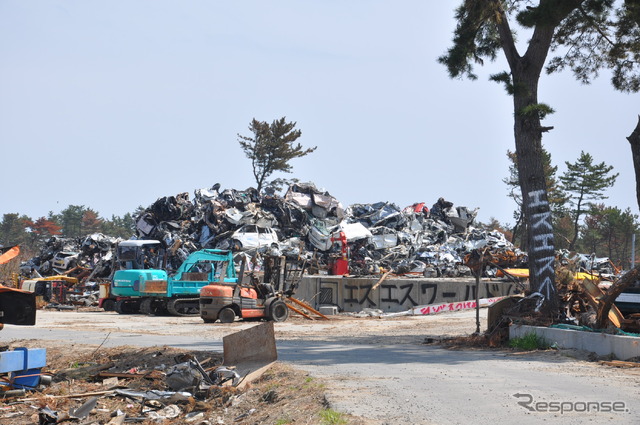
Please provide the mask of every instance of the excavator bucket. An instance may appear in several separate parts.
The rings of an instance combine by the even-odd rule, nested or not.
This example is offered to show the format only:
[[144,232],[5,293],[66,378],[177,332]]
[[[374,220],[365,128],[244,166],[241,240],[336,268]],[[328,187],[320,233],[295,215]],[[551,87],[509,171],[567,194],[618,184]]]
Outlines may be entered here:
[[223,338],[224,361],[223,364],[228,367],[235,366],[237,372],[244,380],[237,386],[240,388],[260,377],[277,359],[277,351],[275,341],[273,322],[269,321],[235,333],[228,335]]

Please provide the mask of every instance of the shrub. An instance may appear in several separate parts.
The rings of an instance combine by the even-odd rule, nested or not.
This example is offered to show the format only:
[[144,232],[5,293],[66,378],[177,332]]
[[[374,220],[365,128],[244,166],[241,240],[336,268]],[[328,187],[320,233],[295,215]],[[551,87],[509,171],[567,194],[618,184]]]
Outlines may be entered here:
[[509,344],[510,347],[515,348],[526,350],[531,351],[529,350],[546,349],[550,347],[549,343],[542,337],[533,332],[527,333],[523,336],[510,339]]

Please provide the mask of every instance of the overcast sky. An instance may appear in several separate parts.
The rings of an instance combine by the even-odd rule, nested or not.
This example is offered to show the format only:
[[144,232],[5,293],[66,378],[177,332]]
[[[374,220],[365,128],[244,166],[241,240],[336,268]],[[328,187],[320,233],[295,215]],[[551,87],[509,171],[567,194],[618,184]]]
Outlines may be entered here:
[[[0,214],[17,212],[35,218],[59,212],[70,204],[91,207],[106,218],[134,211],[138,205],[147,206],[160,197],[211,186],[218,181],[225,188],[245,189],[255,185],[249,162],[238,145],[237,134],[251,135],[247,128],[252,118],[268,122],[284,116],[302,131],[301,144],[319,147],[312,155],[292,161],[293,173],[273,175],[314,182],[346,204],[391,201],[402,207],[422,200],[430,206],[441,196],[459,206],[478,208],[481,222],[493,217],[512,223],[513,204],[502,181],[508,174],[507,149],[514,150],[512,101],[498,84],[488,81],[488,75],[506,69],[502,61],[478,70],[478,81],[451,80],[436,58],[449,48],[454,28],[453,11],[458,2],[392,1],[268,1],[0,0],[0,137],[3,181]],[[640,115],[640,95],[614,92],[605,73],[590,86],[582,86],[567,74],[542,77],[539,98],[557,111],[543,122],[556,128],[542,140],[562,174],[565,161],[575,162],[582,150],[614,167],[620,175],[605,204],[638,213],[631,151],[627,141]]]

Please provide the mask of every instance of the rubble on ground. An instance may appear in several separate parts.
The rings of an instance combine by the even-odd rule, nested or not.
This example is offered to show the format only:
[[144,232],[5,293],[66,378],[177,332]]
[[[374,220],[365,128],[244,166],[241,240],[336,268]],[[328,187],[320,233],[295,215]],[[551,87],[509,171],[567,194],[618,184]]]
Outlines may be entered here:
[[[280,255],[308,264],[312,273],[331,273],[332,265],[341,254],[340,234],[346,237],[350,259],[348,274],[354,276],[377,275],[391,270],[396,275],[438,277],[469,276],[471,271],[462,263],[465,256],[470,250],[487,247],[491,251],[512,259],[510,268],[526,263],[526,255],[514,247],[500,232],[482,230],[473,226],[476,212],[440,198],[430,210],[423,201],[403,209],[390,202],[352,205],[346,208],[333,196],[309,182],[290,185],[283,198],[275,194],[261,195],[253,188],[242,191],[232,189],[220,190],[220,185],[195,191],[193,200],[187,193],[159,198],[136,217],[136,233],[132,238],[160,240],[168,251],[167,268],[175,270],[191,252],[206,248],[233,249],[238,258],[243,255],[257,265],[256,258],[266,253]],[[24,276],[64,274],[90,281],[110,277],[114,267],[113,251],[118,239],[98,234],[77,240],[54,237],[47,241],[38,255],[21,266]],[[494,276],[496,269],[489,265],[485,275]]]
[[[243,419],[249,416],[252,421],[263,423],[281,420],[300,422],[314,418],[319,422],[318,412],[322,410],[324,400],[323,385],[304,374],[280,364],[275,364],[260,378],[244,388],[235,385],[238,381],[233,368],[219,367],[222,360],[220,353],[204,351],[191,352],[165,346],[145,348],[133,347],[103,347],[76,345],[66,346],[53,344],[47,348],[50,360],[41,373],[52,376],[53,382],[36,390],[4,398],[0,416],[0,423],[25,424],[87,423],[112,425],[126,423],[224,424],[247,423]],[[12,345],[41,346],[45,341],[15,341]],[[291,409],[291,400],[296,402],[296,409]]]

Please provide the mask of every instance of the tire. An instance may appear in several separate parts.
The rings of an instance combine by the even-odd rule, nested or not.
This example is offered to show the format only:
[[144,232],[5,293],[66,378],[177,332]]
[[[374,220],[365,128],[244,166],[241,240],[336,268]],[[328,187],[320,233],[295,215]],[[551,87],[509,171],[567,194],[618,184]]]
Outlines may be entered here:
[[107,299],[103,301],[102,306],[103,310],[106,312],[111,311],[115,311],[115,301],[111,299]]
[[243,246],[242,242],[238,240],[234,239],[231,244],[231,249],[233,252],[240,251],[242,250]]
[[235,319],[236,315],[233,309],[229,307],[225,307],[219,312],[218,317],[221,323],[233,323]]
[[268,315],[269,319],[275,322],[283,322],[287,320],[289,313],[288,308],[285,302],[279,299],[272,302],[270,306]]

